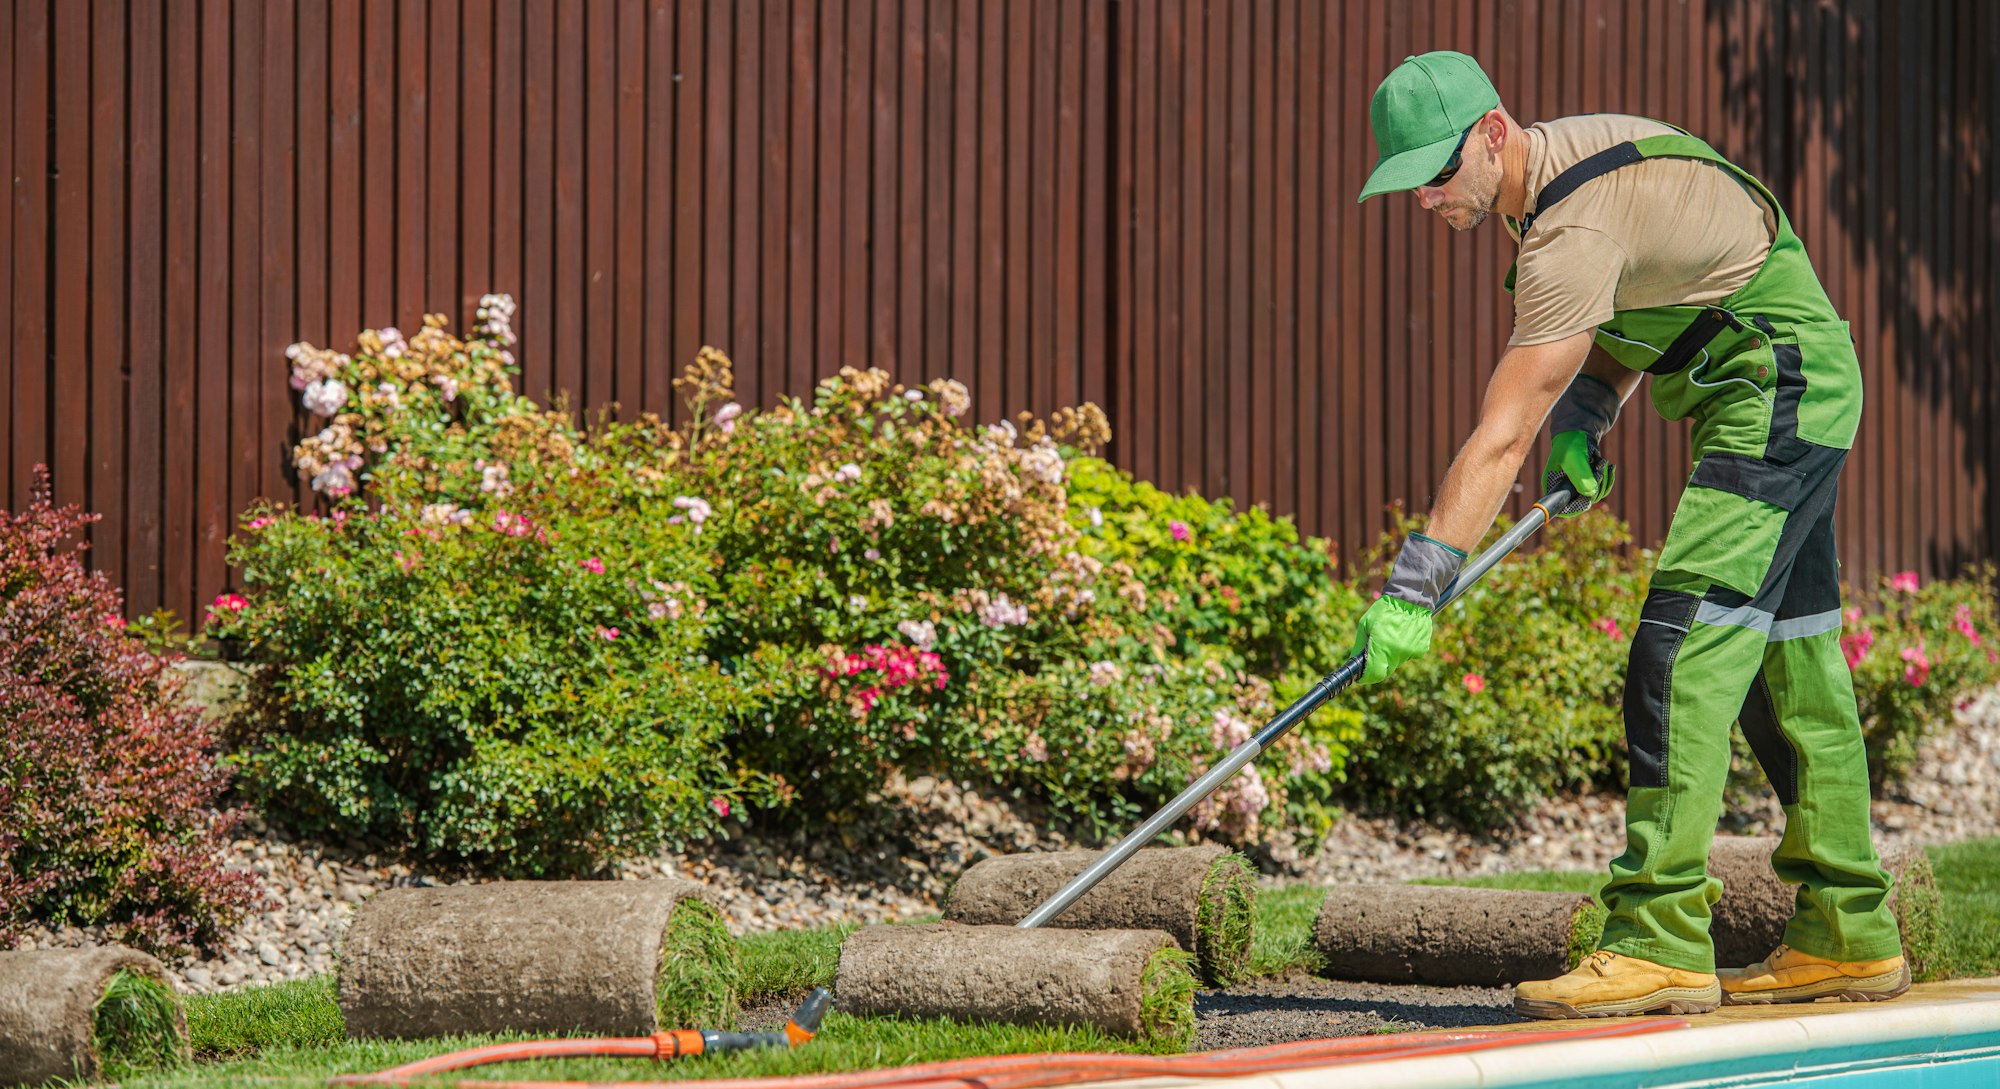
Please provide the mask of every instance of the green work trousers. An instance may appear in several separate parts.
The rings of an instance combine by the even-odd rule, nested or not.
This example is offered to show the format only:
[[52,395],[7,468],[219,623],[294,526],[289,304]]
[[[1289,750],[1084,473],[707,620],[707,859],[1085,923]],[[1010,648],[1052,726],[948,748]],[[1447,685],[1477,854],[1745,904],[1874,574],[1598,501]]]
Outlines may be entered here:
[[1783,806],[1787,825],[1772,863],[1779,877],[1800,887],[1784,941],[1806,954],[1841,961],[1885,959],[1900,952],[1899,932],[1887,904],[1891,883],[1871,843],[1869,776],[1850,673],[1839,647],[1841,620],[1833,515],[1844,450],[1799,442],[1803,452],[1785,461],[1712,451],[1698,461],[1672,521],[1632,645],[1623,706],[1632,771],[1627,806],[1627,850],[1614,862],[1602,897],[1610,912],[1599,947],[1683,970],[1709,972],[1716,968],[1709,930],[1712,906],[1725,891],[1706,871],[1706,856],[1719,820],[1731,753],[1730,726],[1738,721]]

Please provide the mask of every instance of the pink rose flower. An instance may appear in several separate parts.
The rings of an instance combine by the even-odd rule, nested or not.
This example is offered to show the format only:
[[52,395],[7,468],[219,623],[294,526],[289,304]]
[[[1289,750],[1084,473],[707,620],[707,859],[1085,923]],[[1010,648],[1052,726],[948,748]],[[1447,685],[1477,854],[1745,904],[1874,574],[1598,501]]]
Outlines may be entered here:
[[578,562],[578,565],[588,571],[595,574],[602,574],[605,570],[605,566],[601,559],[596,557],[591,557]]
[[718,797],[711,800],[710,804],[721,818],[726,818],[730,815],[731,807],[727,799]]
[[1902,592],[1916,592],[1919,588],[1919,577],[1915,571],[1905,571],[1895,574],[1890,580],[1889,585],[1890,589]]
[[1843,635],[1840,640],[1840,645],[1850,670],[1854,669],[1865,656],[1875,639],[1871,628],[1863,628],[1859,632]]
[[596,630],[599,637],[608,641],[617,639],[621,633],[617,627],[598,626]]
[[1609,636],[1613,641],[1622,640],[1622,630],[1614,618],[1608,617],[1601,617],[1591,623],[1593,628]]
[[1487,684],[1481,675],[1474,673],[1466,673],[1462,679],[1462,683],[1469,692],[1475,694],[1482,693]]
[[1191,534],[1190,528],[1183,521],[1174,520],[1169,522],[1169,531],[1175,541],[1186,541]]

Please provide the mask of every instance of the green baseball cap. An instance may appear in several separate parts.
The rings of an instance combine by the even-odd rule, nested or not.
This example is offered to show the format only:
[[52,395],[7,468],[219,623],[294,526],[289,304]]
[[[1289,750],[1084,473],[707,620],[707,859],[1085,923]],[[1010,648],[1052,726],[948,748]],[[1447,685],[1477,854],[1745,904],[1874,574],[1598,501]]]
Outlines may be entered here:
[[1454,51],[1436,51],[1407,58],[1380,83],[1370,104],[1370,119],[1380,156],[1356,203],[1380,194],[1413,189],[1439,174],[1462,136],[1478,119],[1501,103],[1497,92],[1475,59]]

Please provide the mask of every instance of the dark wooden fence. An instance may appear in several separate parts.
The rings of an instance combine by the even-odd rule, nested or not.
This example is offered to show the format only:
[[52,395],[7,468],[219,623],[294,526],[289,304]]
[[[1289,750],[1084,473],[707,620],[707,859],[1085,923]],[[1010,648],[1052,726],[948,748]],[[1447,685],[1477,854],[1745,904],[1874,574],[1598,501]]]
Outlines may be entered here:
[[[1391,500],[1422,506],[1468,428],[1510,320],[1501,229],[1455,237],[1405,199],[1352,202],[1374,155],[1365,110],[1374,82],[1407,53],[1452,46],[1481,57],[1519,118],[1620,110],[1671,119],[1705,135],[1776,188],[1862,343],[1871,402],[1846,492],[1840,539],[1850,576],[1908,567],[1941,573],[1995,554],[1995,245],[2000,213],[1992,124],[2000,112],[2000,10],[1985,2],[1638,0],[1262,2],[1012,0],[0,0],[0,166],[11,185],[0,227],[0,452],[9,503],[23,504],[34,463],[51,463],[58,497],[102,511],[95,560],[128,586],[134,613],[164,604],[188,615],[230,581],[222,553],[236,513],[255,497],[302,498],[287,455],[302,426],[280,352],[293,339],[345,345],[354,332],[445,309],[462,324],[481,291],[516,294],[527,391],[567,390],[576,404],[668,408],[671,375],[705,342],[733,353],[746,396],[765,404],[847,363],[967,381],[983,418],[1097,400],[1112,414],[1115,460],[1164,485],[1270,504],[1351,554],[1379,531]],[[1685,434],[1635,410],[1616,436],[1621,509],[1645,543],[1662,535],[1686,463]]]

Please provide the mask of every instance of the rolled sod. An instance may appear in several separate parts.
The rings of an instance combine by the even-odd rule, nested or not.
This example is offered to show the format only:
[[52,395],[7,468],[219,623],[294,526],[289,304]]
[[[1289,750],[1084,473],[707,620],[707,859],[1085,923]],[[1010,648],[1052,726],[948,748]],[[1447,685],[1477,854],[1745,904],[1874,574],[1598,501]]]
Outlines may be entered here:
[[[1785,927],[1794,912],[1798,887],[1780,881],[1769,861],[1780,840],[1776,837],[1716,836],[1709,853],[1708,872],[1723,883],[1722,897],[1713,910],[1710,931],[1719,967],[1740,967],[1763,959],[1783,941]],[[1919,847],[1905,847],[1885,852],[1881,861],[1895,881],[1889,905],[1897,920],[1912,973],[1921,979],[1941,965],[1942,921],[1941,901],[1927,854]]]
[[[1210,985],[1225,986],[1241,977],[1247,964],[1254,933],[1254,874],[1246,858],[1217,845],[1186,848],[1151,848],[1139,851],[1049,925],[1067,929],[1132,929],[1164,931],[1196,956],[1200,977]],[[1096,851],[998,856],[969,868],[952,889],[944,919],[969,925],[1010,925],[1018,922],[1101,855]]]
[[463,1033],[589,1033],[608,1036],[640,1036],[674,1028],[730,1028],[736,1013],[738,963],[736,947],[706,889],[692,882],[664,879],[639,881],[534,881],[387,890],[363,902],[341,944],[337,996],[350,1037],[418,1038]]
[[940,924],[873,926],[856,931],[843,942],[836,981],[837,1008],[856,1016],[895,1016],[1023,1025],[1093,1026],[1109,1034],[1144,1042],[1159,1050],[1184,1050],[1192,1044],[1194,1031],[1192,955],[1179,950],[1171,936],[1159,930],[1018,929],[1012,926]]
[[58,1078],[84,1082],[185,1062],[189,1056],[184,1011],[158,960],[123,946],[0,952],[0,1085],[37,1085]]
[[1315,942],[1325,961],[1323,973],[1330,978],[1361,981],[1496,986],[1552,977],[1568,970],[1590,950],[1601,930],[1603,912],[1590,897],[1578,894],[1482,888],[1385,884],[1330,887],[1315,925]]

